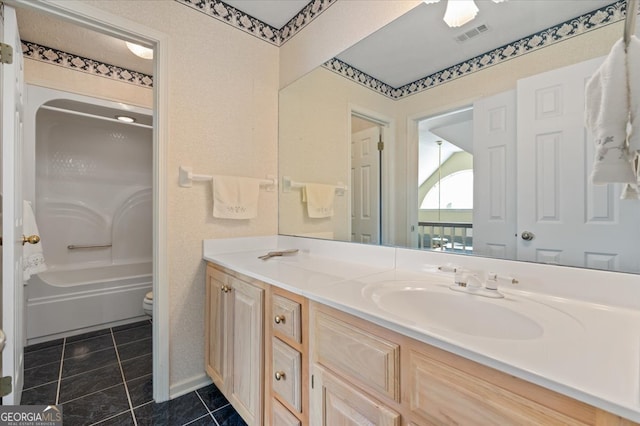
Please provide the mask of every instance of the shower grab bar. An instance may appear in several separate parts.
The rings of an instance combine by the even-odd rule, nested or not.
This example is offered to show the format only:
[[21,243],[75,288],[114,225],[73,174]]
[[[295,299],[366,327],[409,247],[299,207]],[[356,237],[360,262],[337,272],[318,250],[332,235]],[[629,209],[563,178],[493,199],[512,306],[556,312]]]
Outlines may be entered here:
[[[283,176],[282,191],[285,192],[291,192],[292,189],[297,188],[301,188],[306,187],[307,183],[305,182],[298,182],[294,181],[288,176]],[[341,196],[348,190],[348,186],[342,182],[338,182],[335,186],[336,195]]]
[[[214,177],[210,175],[196,174],[193,173],[191,167],[181,166],[179,168],[179,186],[189,188],[187,187],[192,187],[192,181],[212,181]],[[277,187],[278,183],[278,178],[272,175],[267,175],[267,179],[260,179],[260,186],[266,187],[266,191],[270,192],[274,192]]]
[[66,246],[68,247],[66,248],[70,250],[81,249],[103,248],[113,247],[112,246],[112,244],[105,244],[85,245],[75,245],[74,244]]

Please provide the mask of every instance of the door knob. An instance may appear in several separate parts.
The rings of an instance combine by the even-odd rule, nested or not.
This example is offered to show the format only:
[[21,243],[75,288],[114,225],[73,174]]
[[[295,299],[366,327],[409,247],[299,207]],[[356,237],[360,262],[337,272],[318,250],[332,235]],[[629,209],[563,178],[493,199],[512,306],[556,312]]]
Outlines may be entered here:
[[23,235],[22,240],[22,245],[24,245],[26,243],[32,244],[36,244],[40,242],[40,237],[37,235],[32,235],[27,237]]
[[521,238],[526,241],[530,241],[534,239],[535,235],[531,232],[529,231],[525,231],[521,233]]

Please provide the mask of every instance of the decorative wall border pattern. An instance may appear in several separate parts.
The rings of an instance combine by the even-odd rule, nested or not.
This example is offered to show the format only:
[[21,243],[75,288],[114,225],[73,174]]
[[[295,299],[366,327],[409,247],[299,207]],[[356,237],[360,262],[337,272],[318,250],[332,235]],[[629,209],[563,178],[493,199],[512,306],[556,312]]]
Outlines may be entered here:
[[280,46],[290,39],[337,0],[314,0],[308,4],[295,16],[286,24],[282,28],[278,29],[251,16],[227,4],[220,0],[174,0],[180,3],[237,28],[256,37],[268,42],[276,46]]
[[619,0],[614,3],[544,30],[475,57],[402,86],[398,88],[394,88],[366,74],[335,58],[325,62],[322,66],[383,95],[396,100],[421,92],[470,74],[551,45],[613,23],[626,18],[626,0]]
[[31,59],[98,76],[107,78],[118,81],[149,88],[153,87],[153,77],[145,74],[75,55],[62,51],[27,41],[22,40],[22,50],[25,58]]

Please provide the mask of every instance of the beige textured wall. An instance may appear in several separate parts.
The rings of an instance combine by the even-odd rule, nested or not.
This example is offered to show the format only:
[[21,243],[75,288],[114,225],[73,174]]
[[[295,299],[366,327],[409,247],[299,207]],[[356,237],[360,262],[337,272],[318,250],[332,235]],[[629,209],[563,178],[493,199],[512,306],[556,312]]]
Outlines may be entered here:
[[110,79],[76,71],[47,63],[25,58],[25,83],[90,96],[147,108],[152,108],[153,98],[153,93],[152,89],[121,82]]
[[[363,106],[386,115],[392,114],[394,110],[394,101],[379,95],[336,74],[323,68],[319,68],[303,78],[298,80],[280,92],[279,153],[279,170],[281,176],[290,176],[294,181],[333,184],[340,182],[350,184],[350,151],[351,123],[348,106]],[[309,219],[306,210],[306,204],[301,202],[300,190],[295,189],[288,193],[282,193],[280,197],[279,233],[290,235],[306,235],[320,232],[333,234],[333,239],[350,241],[350,212],[348,208],[351,201],[351,191],[347,191],[344,196],[336,196],[334,200],[334,214],[333,218]]]
[[107,1],[86,1],[92,6],[140,23],[169,35],[169,131],[168,162],[168,264],[170,294],[170,383],[174,387],[204,374],[204,293],[205,271],[202,256],[202,239],[277,234],[277,193],[261,191],[259,205],[260,214],[256,219],[241,221],[214,219],[211,214],[212,206],[211,184],[196,183],[189,189],[178,187],[178,169],[179,165],[192,166],[195,173],[264,177],[277,171],[278,48],[179,3],[172,1],[139,1],[111,0]]

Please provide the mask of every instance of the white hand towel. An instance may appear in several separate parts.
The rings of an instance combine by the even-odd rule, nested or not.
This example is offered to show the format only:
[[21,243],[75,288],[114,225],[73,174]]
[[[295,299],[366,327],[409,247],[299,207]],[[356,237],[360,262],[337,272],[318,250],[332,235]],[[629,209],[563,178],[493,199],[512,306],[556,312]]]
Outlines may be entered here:
[[627,49],[627,57],[629,93],[630,120],[631,130],[628,141],[630,151],[632,155],[637,152],[640,152],[640,40],[634,35],[632,35]]
[[334,201],[336,187],[332,185],[318,184],[307,183],[302,191],[303,201],[307,203],[307,210],[309,218],[323,218],[332,217],[334,213],[333,205]]
[[[23,277],[24,281],[28,280],[31,276],[44,271],[47,269],[43,254],[42,242],[35,244],[31,244],[27,243],[23,245]],[[29,202],[23,200],[23,232],[25,236],[36,235],[40,235],[38,229],[33,210]]]
[[213,217],[231,219],[249,219],[257,217],[258,211],[258,202],[260,186],[260,180],[252,178],[225,176],[213,176]]
[[633,157],[629,155],[627,144],[627,125],[629,121],[629,95],[626,72],[626,58],[623,41],[619,40],[614,45],[610,53],[603,63],[587,83],[585,100],[586,104],[585,113],[586,126],[594,135],[596,150],[593,169],[591,178],[594,184],[603,184],[615,182],[635,183],[636,179],[632,164]]

